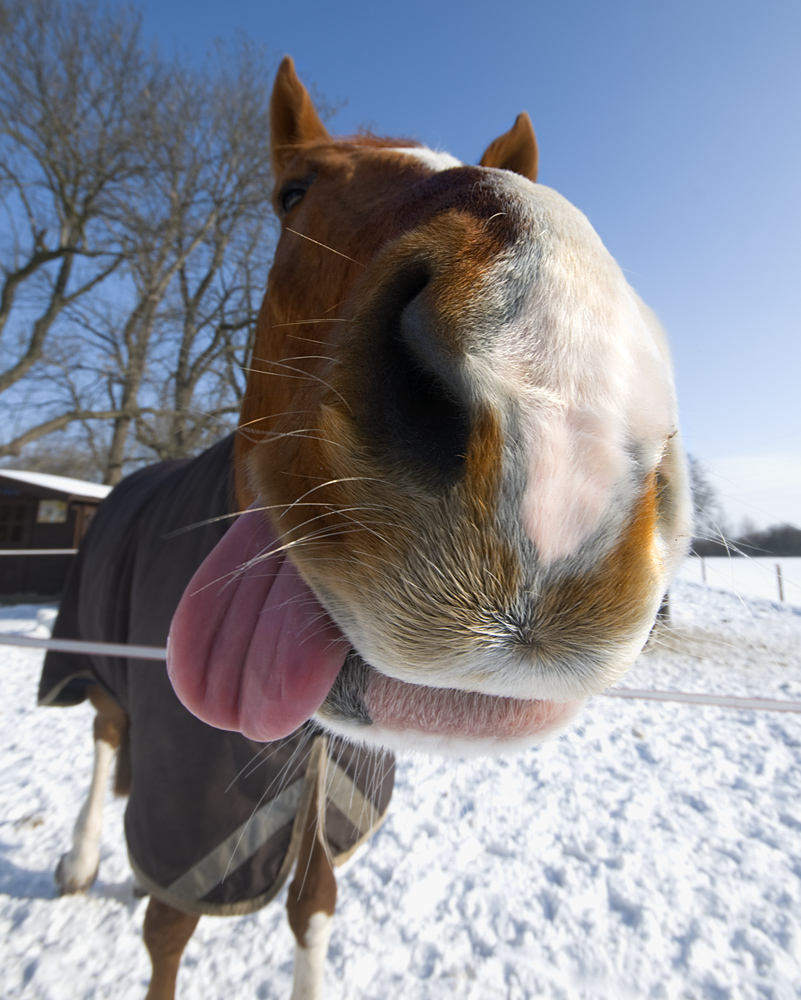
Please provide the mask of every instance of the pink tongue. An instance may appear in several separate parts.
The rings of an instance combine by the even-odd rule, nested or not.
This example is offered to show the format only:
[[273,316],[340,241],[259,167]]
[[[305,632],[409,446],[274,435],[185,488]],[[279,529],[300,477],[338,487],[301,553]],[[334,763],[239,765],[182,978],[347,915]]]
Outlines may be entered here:
[[269,555],[279,544],[263,513],[253,509],[240,516],[198,569],[186,589],[173,618],[168,645],[167,669],[178,697],[191,712],[210,725],[226,730],[237,730],[253,740],[270,741],[290,734],[309,718],[325,700],[343,664],[349,646],[284,552]]

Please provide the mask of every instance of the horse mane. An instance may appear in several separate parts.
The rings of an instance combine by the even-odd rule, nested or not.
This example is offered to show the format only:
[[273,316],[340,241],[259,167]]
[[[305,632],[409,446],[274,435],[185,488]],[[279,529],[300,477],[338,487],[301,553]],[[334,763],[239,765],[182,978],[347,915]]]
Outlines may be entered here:
[[368,129],[360,129],[354,134],[343,136],[335,136],[331,138],[337,145],[346,146],[357,146],[361,148],[390,148],[394,149],[405,148],[420,149],[426,147],[419,141],[406,137],[400,138],[376,135]]

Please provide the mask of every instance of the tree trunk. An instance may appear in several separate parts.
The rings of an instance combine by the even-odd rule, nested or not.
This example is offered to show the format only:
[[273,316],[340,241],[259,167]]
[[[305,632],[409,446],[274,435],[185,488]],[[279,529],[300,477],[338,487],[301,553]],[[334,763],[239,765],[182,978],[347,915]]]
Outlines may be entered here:
[[111,443],[108,454],[103,480],[105,484],[113,486],[118,484],[123,477],[123,467],[125,456],[125,448],[132,421],[132,416],[122,416],[115,419],[114,423]]

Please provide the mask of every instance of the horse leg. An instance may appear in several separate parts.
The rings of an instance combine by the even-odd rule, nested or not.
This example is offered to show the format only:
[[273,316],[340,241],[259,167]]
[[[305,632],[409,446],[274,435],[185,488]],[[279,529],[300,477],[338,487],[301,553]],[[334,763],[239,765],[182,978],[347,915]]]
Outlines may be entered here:
[[337,885],[333,870],[321,838],[321,819],[317,803],[313,803],[306,820],[295,875],[288,892],[287,910],[290,926],[296,939],[296,945],[291,1000],[322,1000],[324,965],[330,937],[337,894]]
[[88,691],[88,697],[97,712],[94,723],[94,739],[95,753],[93,773],[88,796],[79,814],[74,828],[71,848],[60,860],[56,868],[55,879],[61,895],[83,891],[89,888],[97,876],[100,856],[99,845],[102,826],[102,811],[111,766],[115,753],[126,736],[128,723],[126,714],[98,684],[92,684]]
[[183,952],[199,921],[199,916],[182,912],[151,896],[147,909],[144,922],[143,936],[152,964],[152,976],[145,1000],[174,1000],[178,969]]

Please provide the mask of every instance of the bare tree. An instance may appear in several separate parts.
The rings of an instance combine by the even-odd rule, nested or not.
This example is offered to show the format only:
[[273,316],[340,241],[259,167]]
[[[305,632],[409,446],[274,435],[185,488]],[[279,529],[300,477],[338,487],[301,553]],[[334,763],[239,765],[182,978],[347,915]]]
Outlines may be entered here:
[[[142,93],[157,101],[161,85],[159,66],[140,52],[138,20],[125,9],[110,13],[87,3],[68,9],[48,0],[0,0],[0,206],[5,222],[0,228],[0,333],[4,363],[0,372],[0,394],[18,385],[44,357],[47,340],[63,328],[64,312],[109,280],[123,260],[119,247],[105,220],[109,206],[132,179],[147,170],[138,136],[143,125]],[[27,442],[68,424],[77,414],[51,414],[37,426],[30,426],[0,449],[0,454],[14,453]]]
[[[166,101],[153,111],[151,166],[114,210],[112,224],[118,232],[124,255],[123,273],[133,307],[102,326],[80,320],[110,377],[106,380],[110,408],[116,408],[104,481],[114,483],[120,478],[134,426],[138,443],[161,459],[186,456],[220,434],[220,420],[237,412],[239,401],[232,391],[231,366],[244,365],[274,237],[270,208],[271,184],[269,172],[267,70],[262,58],[242,42],[231,59],[220,58],[199,72],[174,71]],[[226,61],[236,70],[224,71]]]
[[730,534],[721,502],[715,487],[711,483],[707,469],[696,456],[688,455],[689,476],[693,507],[693,532],[694,536],[693,549],[698,554],[705,554],[708,546],[725,545],[726,539]]
[[268,93],[272,66],[245,41],[215,51],[201,70],[194,71],[141,50],[138,18],[125,9],[54,0],[0,1],[0,192],[11,235],[0,248],[4,282],[0,304],[0,330],[17,348],[18,357],[0,375],[7,420],[0,456],[19,453],[22,447],[53,431],[78,425],[103,468],[103,480],[115,484],[130,460],[188,455],[219,434],[238,407],[242,384],[236,369],[244,364],[274,238],[269,206]]
[[[220,49],[199,75],[184,75],[175,87],[177,92],[167,109],[161,153],[163,186],[143,200],[151,206],[163,198],[162,246],[165,254],[162,270],[170,279],[157,324],[149,372],[145,381],[160,391],[161,420],[137,420],[136,439],[162,459],[190,454],[219,433],[220,423],[238,411],[237,381],[230,374],[244,364],[264,286],[275,234],[270,206],[272,184],[269,171],[267,73],[264,61],[244,42],[232,52]],[[141,231],[145,218],[128,216],[126,230],[133,235]],[[138,252],[133,266],[143,280],[142,253]]]

